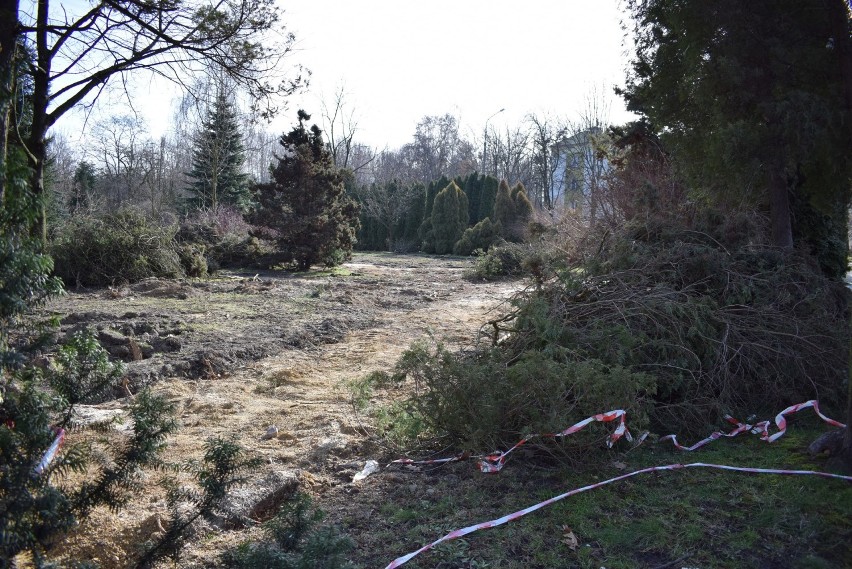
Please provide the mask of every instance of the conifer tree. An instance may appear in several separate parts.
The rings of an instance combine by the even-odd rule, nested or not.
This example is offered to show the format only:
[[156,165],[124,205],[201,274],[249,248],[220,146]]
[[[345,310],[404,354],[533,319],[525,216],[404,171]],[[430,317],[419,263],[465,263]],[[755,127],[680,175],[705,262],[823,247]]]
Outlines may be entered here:
[[91,206],[91,201],[94,191],[96,180],[95,168],[92,164],[84,160],[79,163],[75,171],[73,179],[73,192],[69,198],[68,208],[71,214],[81,211],[87,211]]
[[532,217],[533,211],[533,205],[529,199],[527,191],[522,182],[518,182],[513,188],[511,193],[514,206],[516,224],[524,228],[528,224]]
[[214,209],[221,205],[232,205],[245,213],[251,206],[248,175],[243,172],[245,152],[234,106],[220,86],[194,141],[192,168],[188,175],[192,182],[189,188],[191,195],[189,202],[193,209],[209,208]]
[[446,254],[452,252],[454,245],[461,237],[468,225],[468,198],[455,182],[451,183],[436,195],[432,210],[431,223],[434,240],[434,253],[439,254]]
[[500,224],[503,230],[505,237],[510,227],[514,222],[515,216],[515,210],[510,188],[508,183],[505,179],[500,182],[498,190],[496,195],[494,207],[494,221]]
[[259,209],[254,216],[255,224],[275,230],[278,249],[276,261],[294,264],[300,270],[307,270],[313,263],[322,262],[330,267],[350,257],[359,223],[359,207],[346,193],[341,173],[334,164],[332,157],[323,141],[321,131],[315,124],[308,129],[305,124],[311,117],[300,109],[298,113],[298,125],[279,140],[283,151],[272,171],[272,181],[254,186]]
[[477,218],[480,220],[491,217],[494,221],[494,210],[499,181],[491,175],[484,175],[481,181],[480,196],[479,201]]
[[439,180],[433,180],[426,187],[425,206],[422,221],[419,231],[419,236],[422,243],[421,249],[427,253],[434,253],[434,237],[432,229],[432,221],[431,219],[434,201],[438,193],[447,186],[450,182],[446,176],[442,176]]

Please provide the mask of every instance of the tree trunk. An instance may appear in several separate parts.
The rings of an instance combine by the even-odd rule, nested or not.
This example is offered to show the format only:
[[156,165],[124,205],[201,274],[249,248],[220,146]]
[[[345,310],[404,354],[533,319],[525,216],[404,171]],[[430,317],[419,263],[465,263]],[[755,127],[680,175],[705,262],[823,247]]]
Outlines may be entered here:
[[37,65],[33,72],[32,121],[29,138],[26,143],[32,170],[31,190],[35,195],[39,204],[39,212],[38,219],[32,231],[34,237],[39,238],[46,247],[47,240],[46,201],[44,182],[44,169],[46,157],[46,137],[49,127],[47,109],[49,101],[49,79],[51,64],[51,57],[47,43],[48,39],[48,0],[39,0],[37,12],[36,53]]
[[771,227],[772,227],[772,241],[775,246],[785,249],[792,249],[793,245],[791,214],[790,202],[786,177],[784,167],[780,160],[772,160],[769,165],[768,177]]
[[18,17],[18,0],[0,0],[0,209],[3,205],[6,188],[6,166],[9,124],[10,111],[12,100],[12,90],[14,79],[14,57],[17,40],[16,30]]

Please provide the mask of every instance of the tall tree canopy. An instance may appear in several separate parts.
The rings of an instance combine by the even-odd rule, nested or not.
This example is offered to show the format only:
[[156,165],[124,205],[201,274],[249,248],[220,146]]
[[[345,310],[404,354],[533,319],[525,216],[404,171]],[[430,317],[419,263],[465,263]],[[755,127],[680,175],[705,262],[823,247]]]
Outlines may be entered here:
[[[48,0],[35,0],[31,11],[19,12],[19,0],[4,0],[0,5],[0,161],[5,162],[7,141],[10,134],[11,93],[16,89],[16,62],[25,61],[32,84],[32,115],[28,131],[21,141],[26,149],[33,172],[33,190],[39,197],[44,191],[43,176],[48,129],[62,116],[77,105],[91,102],[114,77],[121,77],[126,88],[129,73],[148,71],[186,86],[191,75],[211,65],[222,70],[250,93],[266,114],[274,112],[274,95],[291,93],[302,83],[301,75],[294,77],[281,73],[278,64],[290,50],[295,38],[285,33],[283,42],[274,40],[270,34],[279,27],[279,13],[273,0],[222,0],[212,3],[201,0],[109,0],[95,2],[76,11],[60,3],[54,5]],[[32,46],[35,56],[30,61],[23,49],[23,45]],[[0,195],[5,189],[5,181],[0,174]],[[39,231],[44,234],[45,226],[43,213]],[[276,83],[269,82],[273,76],[277,81],[283,76],[286,80]]]
[[307,129],[305,124],[311,116],[300,110],[298,114],[298,125],[280,139],[280,143],[283,151],[271,173],[273,181],[255,186],[258,209],[254,217],[255,223],[274,230],[279,251],[279,261],[294,263],[299,269],[306,270],[313,264],[320,262],[330,265],[338,264],[351,254],[358,225],[358,207],[346,193],[341,172],[334,164],[331,154],[323,141],[321,130],[315,125]]
[[630,0],[628,4],[635,20],[637,51],[625,93],[629,109],[647,116],[662,135],[691,186],[709,196],[734,195],[768,206],[772,225],[772,241],[780,247],[791,248],[797,238],[806,241],[818,254],[825,270],[835,274],[846,272],[845,211],[849,196],[852,143],[852,124],[850,114],[850,11],[843,0],[719,0],[711,2],[672,0]]
[[220,86],[194,139],[192,168],[188,175],[192,181],[189,189],[192,195],[191,205],[197,208],[210,207],[214,209],[220,205],[232,205],[245,212],[250,206],[250,197],[248,175],[244,173],[245,150],[233,105],[225,93],[224,88]]

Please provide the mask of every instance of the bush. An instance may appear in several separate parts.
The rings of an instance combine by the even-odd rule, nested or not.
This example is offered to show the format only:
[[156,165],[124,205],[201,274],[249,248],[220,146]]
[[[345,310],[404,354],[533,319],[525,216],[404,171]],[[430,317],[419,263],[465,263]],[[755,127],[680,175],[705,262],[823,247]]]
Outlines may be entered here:
[[332,527],[325,526],[317,527],[324,517],[322,511],[312,509],[310,497],[298,493],[293,499],[286,503],[277,516],[265,524],[264,529],[265,539],[259,542],[246,542],[223,556],[226,567],[277,569],[308,569],[312,568],[335,569],[346,569],[353,566],[343,557],[354,547],[352,541]]
[[[609,365],[597,360],[574,361],[566,350],[562,353],[531,350],[515,353],[493,348],[468,354],[454,354],[439,344],[433,349],[421,342],[409,349],[397,364],[396,373],[414,381],[415,395],[407,402],[412,414],[422,417],[434,435],[450,435],[463,449],[474,451],[487,450],[514,443],[526,434],[558,432],[581,418],[612,409],[626,408],[630,414],[632,427],[637,429],[646,424],[656,386],[654,377],[647,373],[631,371],[621,365]],[[579,436],[564,440],[564,448],[584,447],[604,437],[605,428],[594,427]]]
[[633,430],[649,422],[656,431],[703,435],[727,413],[737,417],[770,416],[790,404],[818,398],[830,415],[842,409],[849,343],[848,310],[849,293],[841,283],[826,279],[811,256],[756,245],[764,229],[760,217],[703,212],[689,218],[628,224],[619,231],[599,233],[585,263],[577,265],[555,255],[561,248],[551,245],[497,247],[477,260],[478,267],[487,266],[488,275],[505,271],[502,256],[511,251],[510,261],[535,277],[536,284],[515,296],[513,312],[490,323],[493,345],[461,353],[415,345],[398,364],[398,370],[414,381],[416,395],[405,402],[411,412],[423,417],[435,435],[451,435],[463,449],[486,450],[529,432],[554,431],[594,413],[626,407]]
[[204,273],[197,275],[192,274],[201,268],[199,254],[203,256],[206,269],[213,271],[223,268],[265,267],[266,259],[274,250],[269,241],[252,233],[257,233],[257,229],[248,224],[237,210],[224,206],[220,206],[216,208],[197,211],[184,219],[177,234],[177,238],[184,248],[192,248],[181,257],[188,276],[203,276]]
[[124,210],[116,213],[99,216],[80,216],[69,221],[58,233],[50,248],[50,252],[54,259],[55,274],[61,278],[67,286],[101,286],[135,282],[151,277],[176,278],[184,276],[177,244],[175,240],[177,226],[161,226],[151,222],[142,215],[131,210]]
[[524,275],[524,266],[525,260],[534,250],[528,246],[508,243],[504,243],[487,251],[477,250],[473,252],[477,257],[473,268],[465,273],[466,278],[473,280],[494,280],[505,277]]
[[[59,352],[56,366],[46,370],[30,367],[12,373],[3,384],[3,397],[0,401],[0,452],[4,466],[0,471],[0,493],[3,497],[4,508],[0,509],[0,561],[5,561],[24,551],[32,552],[37,566],[42,565],[46,551],[99,504],[118,509],[128,500],[141,467],[156,465],[166,437],[176,429],[171,407],[163,400],[144,392],[139,393],[130,410],[133,427],[132,435],[122,444],[99,449],[94,454],[81,445],[66,444],[62,453],[38,471],[33,470],[59,433],[72,427],[73,410],[77,404],[100,400],[115,387],[121,370],[109,362],[107,354],[90,334],[77,334]],[[85,471],[90,464],[94,468],[78,487],[55,484],[53,478],[69,471]],[[88,458],[99,454],[104,457],[95,466]]]
[[485,218],[474,226],[465,230],[460,240],[456,242],[453,248],[454,255],[471,255],[475,250],[487,251],[500,240],[501,229],[500,224],[493,224],[490,218]]

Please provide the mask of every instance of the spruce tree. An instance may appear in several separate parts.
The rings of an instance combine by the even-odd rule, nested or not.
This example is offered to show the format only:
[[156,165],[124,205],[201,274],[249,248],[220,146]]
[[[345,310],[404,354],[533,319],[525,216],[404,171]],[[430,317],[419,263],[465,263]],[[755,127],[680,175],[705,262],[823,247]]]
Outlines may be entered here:
[[259,208],[252,218],[257,225],[272,229],[276,235],[278,251],[275,261],[294,264],[299,270],[306,270],[318,261],[330,266],[338,264],[350,256],[356,239],[359,211],[357,204],[346,194],[342,177],[322,139],[322,131],[315,125],[307,129],[305,124],[311,117],[300,109],[298,113],[298,125],[279,140],[283,151],[272,171],[272,181],[254,186]]
[[431,225],[434,238],[434,252],[440,255],[452,252],[455,244],[461,237],[468,225],[468,198],[455,182],[450,182],[450,184],[437,194],[434,201],[431,219]]
[[192,168],[188,175],[192,182],[189,188],[191,196],[189,203],[191,208],[196,209],[208,208],[215,209],[221,205],[231,205],[246,213],[251,205],[248,176],[243,170],[245,151],[234,107],[223,89],[219,89],[199,130],[194,137]]

